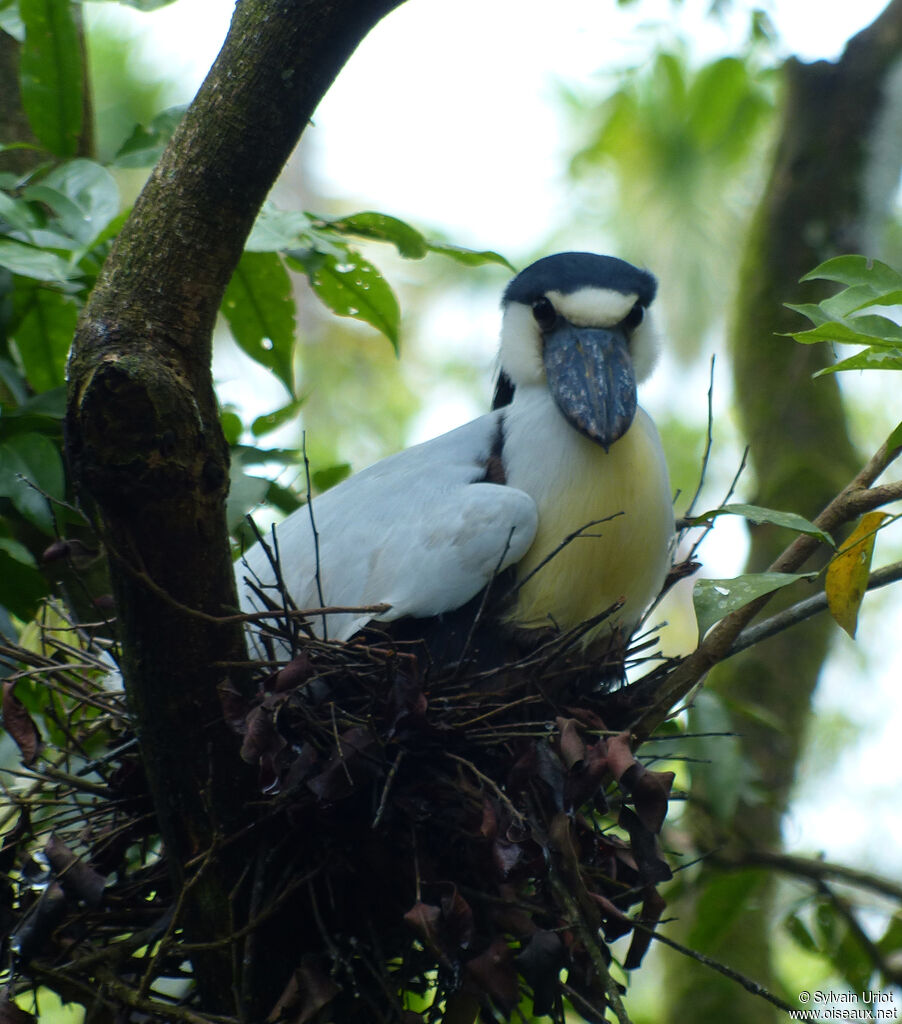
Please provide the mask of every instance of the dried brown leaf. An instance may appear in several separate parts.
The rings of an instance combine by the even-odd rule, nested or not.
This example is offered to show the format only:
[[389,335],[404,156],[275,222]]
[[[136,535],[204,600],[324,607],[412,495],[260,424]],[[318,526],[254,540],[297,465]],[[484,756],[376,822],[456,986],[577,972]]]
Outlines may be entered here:
[[515,960],[520,973],[532,989],[533,993],[534,1015],[539,1016],[550,1013],[554,1006],[559,986],[559,975],[566,959],[565,950],[560,938],[555,932],[541,929],[536,931]]
[[652,940],[651,930],[657,923],[666,906],[666,902],[660,895],[654,887],[647,887],[639,920],[648,927],[635,930],[624,964],[625,969],[630,970],[639,967],[644,956]]
[[404,920],[428,947],[443,954],[445,953],[441,935],[442,912],[441,907],[418,901],[402,916]]
[[578,725],[575,719],[558,717],[556,721],[559,731],[559,742],[561,758],[565,766],[570,770],[579,767],[585,758],[585,743],[580,735]]
[[622,732],[607,741],[608,766],[613,776],[619,782],[626,771],[636,763],[631,747],[629,733]]
[[447,933],[452,942],[461,949],[466,950],[472,942],[474,930],[474,917],[472,909],[454,885],[451,893],[447,896],[442,897],[441,904],[442,912],[446,927]]
[[19,1007],[11,1001],[5,1001],[0,1004],[0,1024],[37,1024],[37,1018]]
[[669,799],[675,777],[674,772],[660,772],[647,770],[641,765],[642,771],[630,782],[628,789],[632,796],[636,811],[644,826],[654,833],[660,832],[666,816]]
[[294,689],[308,680],[313,673],[314,669],[310,658],[306,653],[302,653],[290,661],[279,670],[275,677],[273,684],[273,691],[277,693],[283,693]]
[[300,966],[294,970],[284,990],[267,1018],[268,1023],[278,1021],[282,1024],[306,1024],[317,1016],[321,1010],[331,1002],[341,989],[323,969],[316,958],[312,956],[305,956]]
[[15,695],[15,680],[4,680],[3,685],[2,708],[3,726],[13,739],[19,749],[22,763],[27,766],[33,764],[41,750],[42,743],[38,729],[26,708]]
[[106,879],[81,859],[63,842],[52,833],[43,850],[54,873],[67,894],[92,907],[98,907],[103,901],[106,884]]
[[258,763],[263,756],[268,754],[273,759],[286,747],[286,741],[277,728],[273,719],[272,712],[261,706],[252,709],[245,719],[246,730],[240,753],[242,760],[249,764]]
[[512,952],[504,938],[499,936],[495,938],[485,951],[465,964],[465,969],[468,979],[491,998],[507,1015],[511,1014],[519,999],[519,989],[516,969]]
[[606,896],[590,891],[589,894],[592,899],[600,908],[604,925],[605,939],[610,943],[633,929],[633,921]]

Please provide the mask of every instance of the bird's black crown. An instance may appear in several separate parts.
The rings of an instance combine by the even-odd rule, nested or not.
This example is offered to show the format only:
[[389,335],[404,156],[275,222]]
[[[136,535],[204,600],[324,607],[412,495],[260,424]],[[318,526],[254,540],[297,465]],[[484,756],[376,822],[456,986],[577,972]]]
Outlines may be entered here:
[[528,305],[552,289],[567,295],[584,287],[593,287],[611,289],[624,294],[635,294],[642,306],[648,306],[654,298],[657,288],[657,280],[652,274],[616,257],[583,252],[567,252],[544,257],[521,271],[508,285],[503,295],[502,306],[517,301]]

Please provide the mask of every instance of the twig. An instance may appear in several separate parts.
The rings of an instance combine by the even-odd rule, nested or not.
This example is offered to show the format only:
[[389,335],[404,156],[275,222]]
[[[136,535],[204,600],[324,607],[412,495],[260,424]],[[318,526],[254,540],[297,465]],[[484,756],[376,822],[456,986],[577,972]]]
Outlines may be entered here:
[[881,894],[902,903],[902,884],[882,876],[821,859],[763,850],[750,850],[737,857],[722,862],[718,857],[718,862],[737,867],[754,866],[766,866],[793,876],[817,880],[831,878],[837,881]]
[[[745,469],[749,453],[749,448],[747,445],[744,450],[738,467],[732,479],[725,495],[721,501],[718,507],[723,507],[728,504],[738,484],[740,478]],[[692,562],[696,553],[709,532],[713,527],[713,520],[707,522],[700,535],[691,548],[686,560]]]
[[713,399],[715,358],[713,354],[710,361],[709,378],[709,386],[707,394],[707,419],[706,440],[697,487],[685,513],[686,518],[691,517],[697,501],[703,488],[710,456],[713,444]]
[[567,885],[553,869],[550,876],[553,886],[565,909],[580,933],[594,969],[603,985],[607,1002],[613,1011],[619,1024],[631,1024],[618,988],[599,950],[596,930],[589,925],[578,902],[571,893]]
[[898,985],[902,980],[902,971],[892,965],[877,945],[867,934],[862,927],[849,903],[821,879],[817,883],[818,891],[829,901],[844,920],[851,931],[870,959],[872,963],[889,983]]
[[[576,539],[586,536],[585,531],[595,526],[612,520],[625,514],[622,510],[610,515],[590,521],[568,535],[553,549],[521,580],[512,589],[512,595],[516,595],[531,579],[567,546]],[[591,537],[596,537],[601,535],[587,535]]]
[[794,1009],[765,987],[737,971],[704,954],[687,947],[655,930],[637,919],[633,919],[633,927],[650,934],[652,938],[672,948],[678,952],[714,970],[740,985],[752,994],[760,997],[788,1013]]
[[[767,603],[773,595],[767,594],[728,615],[714,626],[696,650],[682,661],[657,689],[653,705],[642,713],[633,725],[633,732],[640,741],[653,732],[671,713],[713,666],[728,656],[739,634]],[[900,454],[900,447],[890,451],[885,442],[854,479],[831,501],[813,522],[823,532],[832,533],[840,526],[866,512],[892,501],[902,499],[902,481],[876,488],[870,486]],[[769,567],[768,571],[786,573],[796,572],[816,550],[821,542],[809,534],[800,534]]]
[[376,829],[380,823],[386,807],[389,793],[393,782],[396,777],[405,752],[404,748],[401,748],[388,772],[377,811],[372,823],[371,828]]
[[[727,656],[731,656],[827,609],[828,605],[826,592],[821,592],[794,604],[788,608],[754,625],[748,627],[739,634]],[[866,590],[871,591],[902,579],[902,560],[874,571],[868,578]]]
[[448,751],[444,751],[445,756],[467,767],[481,781],[489,786],[498,798],[508,809],[518,824],[524,824],[526,820],[523,814],[517,810],[509,798],[500,788],[495,781],[480,771],[472,762]]
[[166,931],[157,944],[138,986],[137,995],[142,998],[147,997],[156,975],[156,967],[168,953],[172,944],[172,937],[179,924],[189,894],[204,874],[217,853],[217,846],[213,845],[208,848],[198,869],[181,885],[173,912],[168,922]]
[[485,612],[491,591],[501,569],[503,563],[508,554],[515,527],[510,528],[504,547],[492,573],[491,577],[483,590],[481,601],[469,629],[459,657],[456,671],[453,678],[456,679],[462,670],[476,630]]
[[[312,486],[310,465],[306,449],[306,431],[302,436],[302,453],[305,471],[307,498],[307,510],[313,537],[315,561],[315,579],[318,598],[321,606],[325,605],[322,586],[320,557],[319,534],[317,530],[313,508]],[[328,639],[327,632],[327,616],[322,614],[322,639]]]

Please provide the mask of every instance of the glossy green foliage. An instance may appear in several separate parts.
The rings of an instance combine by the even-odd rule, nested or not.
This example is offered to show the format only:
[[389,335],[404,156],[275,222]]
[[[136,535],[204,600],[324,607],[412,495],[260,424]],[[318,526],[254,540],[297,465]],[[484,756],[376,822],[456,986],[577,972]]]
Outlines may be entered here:
[[698,579],[693,590],[693,599],[700,638],[718,621],[732,612],[744,607],[758,598],[803,579],[813,579],[816,573],[798,574],[769,572],[742,575],[729,579]]
[[20,85],[23,105],[35,135],[44,146],[57,157],[71,157],[77,152],[83,117],[83,60],[70,0],[19,0],[19,11],[25,31],[20,60]]
[[[20,82],[23,109],[38,144],[30,170],[25,174],[0,173],[0,607],[24,621],[34,614],[49,585],[39,566],[41,550],[57,535],[65,536],[77,519],[68,495],[61,454],[67,356],[80,311],[128,213],[120,191],[124,171],[150,170],[178,128],[186,108],[166,106],[166,87],[132,78],[118,86],[107,82],[101,91],[103,124],[115,122],[115,130],[92,133],[82,121],[92,83],[84,65],[80,6],[68,0],[11,0],[0,9],[2,24],[21,43]],[[358,251],[357,243],[384,243],[408,260],[436,254],[461,265],[508,264],[498,253],[471,251],[429,239],[416,228],[391,215],[368,211],[338,218],[265,207],[222,299],[222,318],[240,349],[282,384],[284,399],[246,423],[235,408],[222,410],[222,427],[234,452],[228,513],[230,528],[246,544],[244,516],[262,502],[286,514],[302,501],[293,488],[304,476],[303,453],[295,447],[261,447],[256,441],[298,418],[305,400],[297,391],[298,344],[295,274],[303,275],[329,312],[374,328],[360,343],[379,348],[378,335],[388,340],[392,362],[401,345],[401,308],[393,289],[371,258]],[[331,449],[311,465],[311,484],[316,492],[331,487],[351,471],[346,461]],[[112,35],[98,41],[98,54],[113,54],[121,75],[132,73],[120,58],[124,41]],[[106,162],[80,155],[96,136]],[[145,11],[164,5],[159,0],[136,0],[130,5]],[[110,72],[95,59],[89,68],[102,77]],[[4,141],[3,149],[29,147],[14,140]],[[395,384],[393,401],[400,401],[404,391]],[[266,477],[281,470],[286,476],[277,482]]]
[[823,280],[840,283],[844,288],[818,304],[787,304],[789,308],[803,315],[814,324],[814,328],[791,333],[791,337],[803,344],[826,342],[833,345],[857,345],[860,351],[818,372],[817,376],[847,370],[879,369],[902,370],[902,328],[895,320],[879,310],[902,304],[902,275],[883,262],[856,255],[845,255],[828,260],[806,275],[803,280]]

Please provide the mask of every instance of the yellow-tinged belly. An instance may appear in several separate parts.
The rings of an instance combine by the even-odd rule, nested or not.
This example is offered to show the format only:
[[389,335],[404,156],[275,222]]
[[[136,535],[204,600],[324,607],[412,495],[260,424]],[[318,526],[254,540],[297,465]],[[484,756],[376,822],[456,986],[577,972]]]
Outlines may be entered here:
[[[538,504],[538,530],[531,548],[518,564],[518,581],[524,581],[509,619],[519,627],[532,628],[553,625],[569,630],[623,600],[624,606],[586,639],[620,626],[630,630],[659,590],[669,565],[673,523],[670,487],[656,430],[648,417],[641,410],[627,434],[613,445],[608,453],[572,430],[568,446],[541,485],[530,491]],[[594,520],[606,520],[589,526]]]

